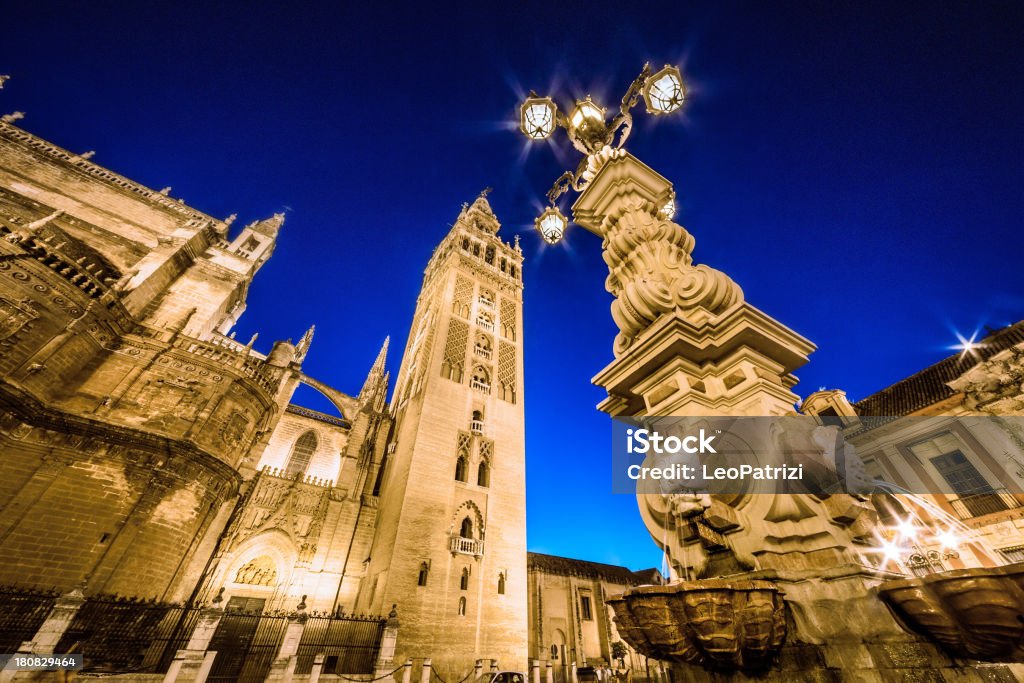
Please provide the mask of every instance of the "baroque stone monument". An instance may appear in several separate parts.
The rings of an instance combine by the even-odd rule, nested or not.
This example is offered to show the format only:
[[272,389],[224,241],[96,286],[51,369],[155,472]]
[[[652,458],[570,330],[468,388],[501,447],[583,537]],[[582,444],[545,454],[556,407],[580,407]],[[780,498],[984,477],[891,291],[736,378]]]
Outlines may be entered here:
[[[1019,663],[1024,607],[1020,567],[947,572],[913,580],[866,561],[863,552],[880,520],[868,497],[851,494],[771,493],[746,492],[728,495],[638,494],[640,512],[655,542],[665,550],[675,576],[685,578],[665,586],[640,587],[612,600],[620,633],[638,651],[673,663],[673,680],[847,680],[851,681],[944,680],[1020,680],[1024,667]],[[575,221],[601,238],[608,275],[605,288],[614,296],[611,313],[620,331],[614,342],[614,360],[593,379],[609,393],[599,408],[611,416],[647,419],[669,416],[782,416],[795,414],[794,371],[806,362],[814,344],[744,301],[742,289],[724,273],[693,262],[694,238],[662,210],[674,196],[670,182],[623,150],[605,150],[602,163],[573,206]]]

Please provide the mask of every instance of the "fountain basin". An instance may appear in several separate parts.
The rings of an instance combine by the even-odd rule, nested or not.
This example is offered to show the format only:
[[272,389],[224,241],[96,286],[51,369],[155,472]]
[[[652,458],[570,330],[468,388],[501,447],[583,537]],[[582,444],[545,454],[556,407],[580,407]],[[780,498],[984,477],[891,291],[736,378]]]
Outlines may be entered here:
[[1010,656],[1024,645],[1024,562],[1000,567],[960,569],[942,572],[918,578],[889,581],[879,585],[879,596],[910,629],[935,641],[950,655],[988,661],[999,660]]
[[641,586],[607,601],[614,609],[617,628],[623,639],[639,652],[659,660],[700,665],[710,669],[755,671],[766,667],[781,648],[786,632],[785,607],[782,591],[772,582],[760,580],[742,580],[708,579],[693,581],[683,581],[663,586]]

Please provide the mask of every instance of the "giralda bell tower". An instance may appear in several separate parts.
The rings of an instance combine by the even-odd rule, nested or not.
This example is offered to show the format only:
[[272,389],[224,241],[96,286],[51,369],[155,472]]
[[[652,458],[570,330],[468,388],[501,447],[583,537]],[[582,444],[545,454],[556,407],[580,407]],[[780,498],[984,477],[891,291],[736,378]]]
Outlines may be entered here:
[[496,658],[502,667],[525,668],[528,646],[525,504],[525,461],[523,390],[522,253],[517,243],[511,247],[498,236],[500,226],[484,193],[461,211],[452,229],[437,247],[428,264],[392,402],[396,423],[380,482],[378,523],[359,607],[385,613],[396,603],[400,625],[395,661],[430,656],[438,673],[457,681],[469,671],[477,658]]

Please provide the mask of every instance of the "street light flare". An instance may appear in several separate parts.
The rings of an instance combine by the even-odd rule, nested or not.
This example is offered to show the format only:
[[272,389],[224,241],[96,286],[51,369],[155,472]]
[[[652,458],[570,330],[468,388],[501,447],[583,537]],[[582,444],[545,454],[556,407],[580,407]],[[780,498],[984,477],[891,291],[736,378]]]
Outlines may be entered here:
[[905,539],[916,539],[918,531],[910,516],[897,522],[896,529],[900,536]]
[[959,545],[961,540],[951,527],[936,535],[935,540],[938,541],[943,549],[952,550],[956,549]]

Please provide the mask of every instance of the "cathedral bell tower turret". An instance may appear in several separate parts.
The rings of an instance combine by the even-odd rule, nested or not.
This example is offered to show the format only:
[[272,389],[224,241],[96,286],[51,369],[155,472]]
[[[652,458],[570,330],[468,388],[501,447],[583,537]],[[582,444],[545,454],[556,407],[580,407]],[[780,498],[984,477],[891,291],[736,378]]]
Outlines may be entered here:
[[478,658],[491,658],[517,666],[525,665],[527,654],[527,615],[522,324],[522,252],[498,237],[500,225],[484,193],[464,208],[428,263],[391,405],[395,420],[387,468],[381,479],[378,528],[358,608],[380,613],[396,603],[402,622],[395,658],[431,657],[441,676],[462,678]]

